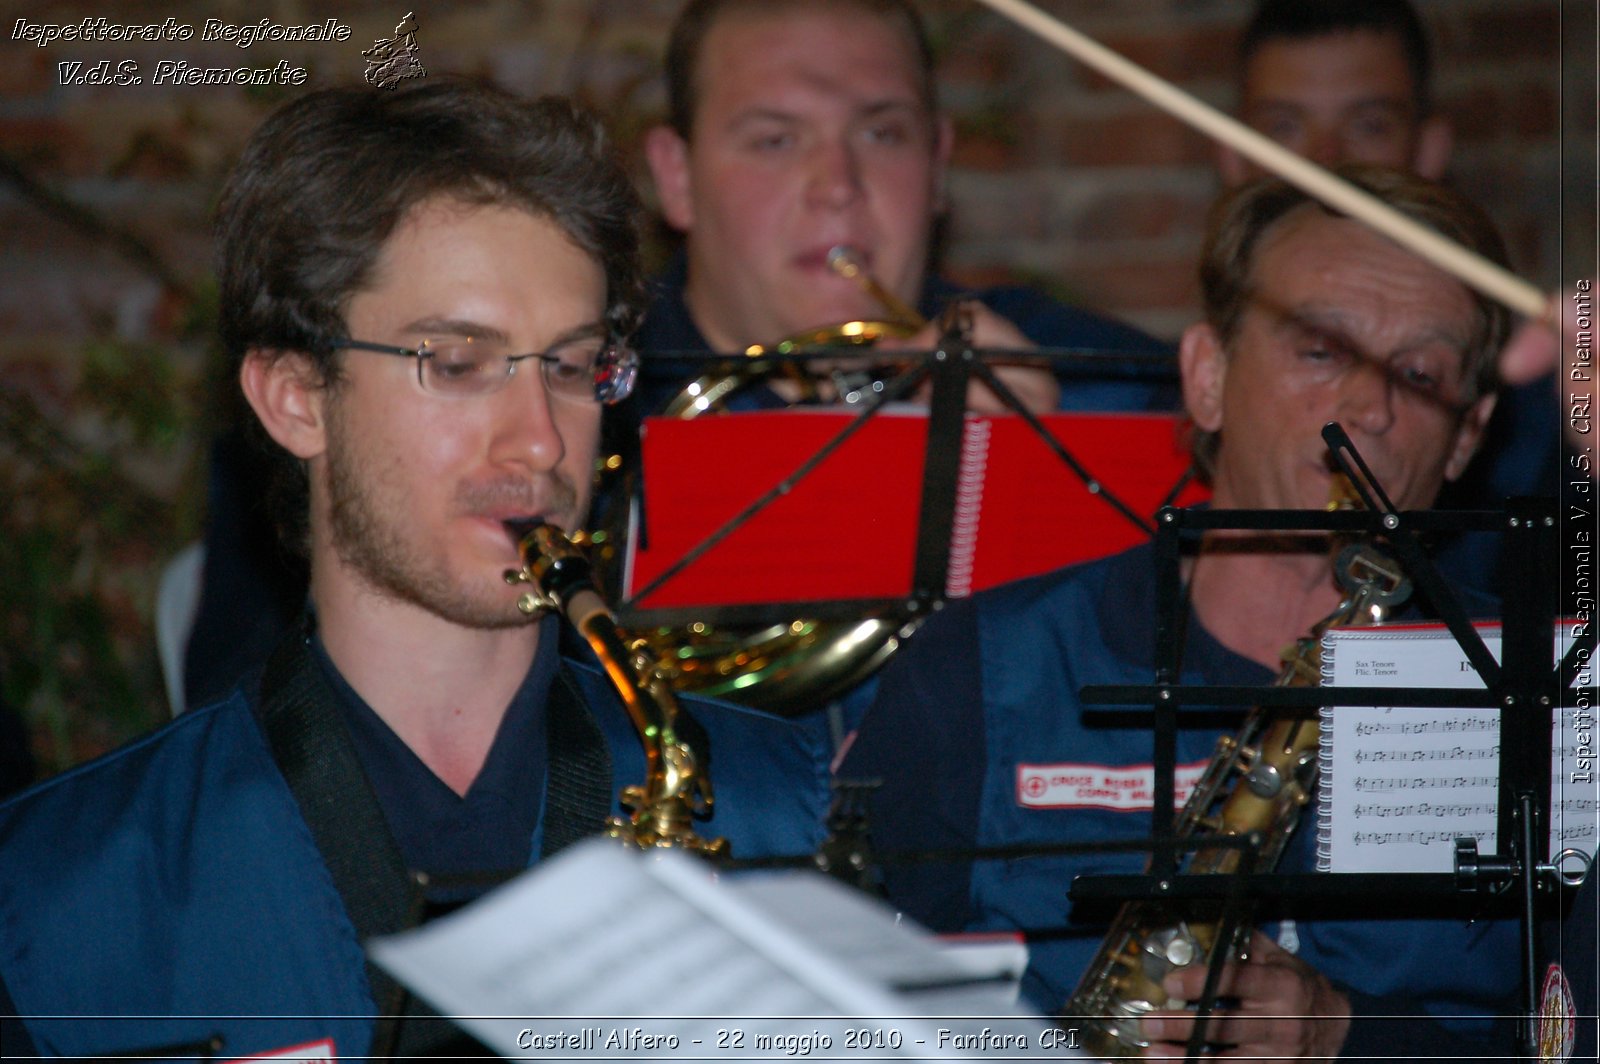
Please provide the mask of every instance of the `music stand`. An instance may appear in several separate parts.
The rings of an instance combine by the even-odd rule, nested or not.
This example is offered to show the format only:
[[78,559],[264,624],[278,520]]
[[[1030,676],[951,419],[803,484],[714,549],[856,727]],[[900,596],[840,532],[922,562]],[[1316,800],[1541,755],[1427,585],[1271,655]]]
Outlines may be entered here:
[[[985,356],[1006,355],[1072,367],[1075,371],[1137,379],[1161,369],[1170,377],[1170,359],[1135,355],[1107,357],[1080,351],[985,351],[972,347],[964,318],[953,314],[943,319],[946,329],[936,350],[920,354],[862,352],[859,348],[817,349],[783,355],[763,355],[766,360],[800,363],[841,358],[910,361],[909,365],[855,405],[855,417],[795,470],[711,532],[617,606],[619,621],[627,627],[641,628],[701,621],[711,624],[754,624],[801,615],[823,619],[858,618],[871,611],[899,610],[912,622],[936,610],[943,602],[951,564],[952,531],[956,523],[967,387],[974,378],[986,382],[1010,412],[1017,414],[1046,447],[1087,489],[1147,536],[1155,533],[1149,518],[1134,511],[1111,491],[1034,416],[984,361]],[[641,603],[770,505],[785,496],[892,403],[910,396],[925,381],[931,382],[926,448],[921,479],[911,584],[905,594],[887,598],[847,598],[764,603],[752,606],[718,605],[654,608]],[[1171,487],[1169,502],[1187,483],[1186,479]],[[727,362],[727,356],[700,356]]]
[[[1540,908],[1536,894],[1560,871],[1548,863],[1548,841],[1538,828],[1549,816],[1551,711],[1588,653],[1580,639],[1557,667],[1550,647],[1556,585],[1555,516],[1548,501],[1518,500],[1506,511],[1396,511],[1340,427],[1330,424],[1323,435],[1368,508],[1357,512],[1255,510],[1163,511],[1158,517],[1157,666],[1154,684],[1087,686],[1079,693],[1085,703],[1150,706],[1154,720],[1154,810],[1174,808],[1178,714],[1184,705],[1266,706],[1307,711],[1333,705],[1496,708],[1500,716],[1499,853],[1484,857],[1458,844],[1455,874],[1394,873],[1183,875],[1177,865],[1185,846],[1168,817],[1153,816],[1150,871],[1142,875],[1081,877],[1071,885],[1076,900],[1221,899],[1233,915],[1241,899],[1393,898],[1398,891],[1444,899],[1475,891],[1516,891],[1521,924],[1523,991],[1518,1032],[1519,1052],[1534,1057],[1538,961],[1535,928]],[[1182,684],[1179,680],[1184,608],[1179,567],[1183,532],[1214,529],[1364,532],[1389,539],[1410,577],[1428,596],[1485,685],[1485,689],[1350,687],[1252,687]],[[1504,530],[1514,538],[1513,566],[1504,613],[1503,664],[1496,663],[1417,539],[1418,532]],[[1213,960],[1201,1017],[1209,1013],[1216,972],[1223,959],[1219,950]],[[1192,1057],[1202,1050],[1205,1023],[1199,1022],[1188,1048]],[[1594,647],[1594,629],[1586,630],[1588,648]]]

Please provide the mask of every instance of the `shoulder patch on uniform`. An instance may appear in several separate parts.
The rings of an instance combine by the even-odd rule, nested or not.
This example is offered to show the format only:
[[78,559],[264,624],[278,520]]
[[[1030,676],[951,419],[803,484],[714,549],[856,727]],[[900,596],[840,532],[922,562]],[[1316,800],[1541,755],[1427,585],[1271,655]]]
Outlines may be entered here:
[[1570,1060],[1575,1046],[1576,1026],[1575,1022],[1576,1008],[1570,985],[1560,965],[1552,963],[1547,969],[1540,996],[1538,1023],[1538,1039],[1539,1059],[1543,1062],[1566,1062]]
[[[1154,765],[1119,766],[1077,763],[1018,763],[1016,767],[1015,800],[1019,806],[1032,809],[1096,808],[1117,811],[1149,811],[1153,806]],[[1175,807],[1181,807],[1209,763],[1204,761],[1175,767]]]

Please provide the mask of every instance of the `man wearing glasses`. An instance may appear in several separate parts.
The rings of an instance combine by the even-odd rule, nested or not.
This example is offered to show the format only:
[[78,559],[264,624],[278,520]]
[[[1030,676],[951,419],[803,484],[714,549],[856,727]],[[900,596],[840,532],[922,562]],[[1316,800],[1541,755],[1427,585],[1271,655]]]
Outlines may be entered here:
[[[637,363],[623,341],[636,316],[635,199],[592,122],[561,100],[528,102],[486,87],[431,81],[408,91],[336,90],[305,96],[271,116],[248,145],[218,207],[223,339],[264,438],[277,455],[284,534],[308,554],[312,581],[305,619],[269,662],[258,688],[184,715],[163,731],[0,808],[0,1015],[8,1051],[75,1056],[199,1052],[219,1034],[221,1060],[265,1055],[360,1056],[384,1048],[381,1017],[403,1007],[385,979],[364,964],[362,940],[407,924],[415,871],[437,885],[467,874],[521,868],[602,827],[621,786],[645,779],[642,745],[614,690],[594,665],[562,657],[558,618],[526,619],[502,573],[521,564],[506,522],[541,521],[572,530],[585,515],[603,408],[628,394]],[[812,850],[825,806],[824,737],[808,727],[725,706],[698,706],[702,757],[715,753],[716,813],[702,833],[728,837],[741,857]],[[395,1053],[427,1052],[442,1023],[402,1023]]]
[[[1340,422],[1400,511],[1422,508],[1469,463],[1496,401],[1493,366],[1510,326],[1508,311],[1378,235],[1278,180],[1242,185],[1213,206],[1199,265],[1205,318],[1184,332],[1180,360],[1197,464],[1207,472],[1217,509],[1319,509],[1336,494],[1323,425]],[[1158,662],[1156,552],[1148,544],[947,604],[892,661],[840,771],[841,778],[882,780],[868,809],[874,842],[884,853],[1107,842],[1146,834],[1155,811],[1149,715],[1103,710],[1082,700],[1085,685],[1150,683]],[[1468,918],[1437,903],[1396,897],[1377,914],[1328,900],[1303,902],[1293,922],[1271,916],[1218,985],[1226,999],[1209,1031],[1220,1055],[1255,1060],[1322,1060],[1337,1055],[1389,1060],[1464,1054],[1482,1038],[1511,1038],[1490,1022],[1516,991],[1515,921]],[[1217,530],[1183,546],[1179,683],[1269,686],[1284,669],[1284,649],[1338,610],[1343,599],[1326,535]],[[1144,859],[1130,852],[1084,852],[1014,859],[909,864],[884,870],[890,900],[937,931],[1024,932],[1031,948],[1024,990],[1041,1009],[1060,1009],[1093,961],[1107,930],[1100,915],[1068,907],[1067,886],[1076,875],[1136,873]],[[1419,223],[1499,263],[1505,247],[1487,216],[1454,192],[1395,170],[1343,166],[1339,174]],[[1234,734],[1236,715],[1185,704],[1176,741],[1179,797],[1199,787],[1221,736]],[[1173,1002],[1198,1001],[1207,970],[1180,959],[1190,940],[1174,934],[1176,947],[1146,969]],[[1131,1024],[1155,1057],[1184,1056],[1194,1016],[1175,1007]],[[1316,828],[1304,815],[1286,844],[1280,871],[1309,873],[1315,865]],[[1425,619],[1445,608],[1419,586],[1395,619]],[[1465,610],[1489,616],[1495,605],[1457,586]],[[1254,769],[1242,794],[1273,795]],[[1131,992],[1113,998],[1137,1014]],[[1263,756],[1263,776],[1280,770]]]

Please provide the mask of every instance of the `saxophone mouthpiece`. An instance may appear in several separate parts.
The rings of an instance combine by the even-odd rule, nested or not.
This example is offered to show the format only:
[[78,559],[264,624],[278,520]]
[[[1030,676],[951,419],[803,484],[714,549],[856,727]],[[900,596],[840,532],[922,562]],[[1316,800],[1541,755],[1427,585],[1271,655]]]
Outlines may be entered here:
[[520,546],[523,541],[537,529],[546,523],[542,518],[534,517],[506,519],[503,524],[512,540],[514,546]]

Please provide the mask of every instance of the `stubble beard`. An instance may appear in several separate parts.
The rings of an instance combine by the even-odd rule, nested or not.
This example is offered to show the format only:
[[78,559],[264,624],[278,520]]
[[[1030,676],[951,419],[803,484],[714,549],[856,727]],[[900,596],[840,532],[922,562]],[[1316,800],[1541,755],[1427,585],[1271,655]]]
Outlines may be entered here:
[[[460,577],[451,574],[446,559],[421,549],[416,539],[405,535],[408,525],[402,492],[389,487],[382,472],[357,455],[334,425],[330,424],[327,464],[330,539],[338,560],[379,596],[421,608],[455,624],[478,629],[504,629],[524,626],[531,620],[515,607],[515,596],[498,570]],[[453,504],[458,513],[480,512],[493,505],[514,504],[534,513],[567,514],[576,513],[576,491],[558,471],[551,471],[544,492],[525,482],[504,480],[481,486],[459,485]]]

